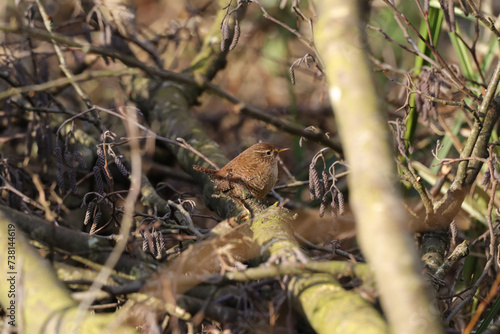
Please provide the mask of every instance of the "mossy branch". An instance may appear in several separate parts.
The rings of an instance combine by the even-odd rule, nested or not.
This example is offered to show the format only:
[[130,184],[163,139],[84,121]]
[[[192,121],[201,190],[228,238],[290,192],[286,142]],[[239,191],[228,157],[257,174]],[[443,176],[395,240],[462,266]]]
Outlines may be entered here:
[[[0,252],[0,259],[4,273],[15,271],[17,273],[11,275],[15,279],[9,284],[0,283],[0,304],[5,308],[14,305],[14,320],[17,328],[23,328],[25,333],[74,333],[78,332],[85,333],[119,333],[123,334],[136,333],[135,329],[121,322],[114,322],[116,314],[85,315],[80,328],[75,328],[75,321],[77,314],[78,304],[70,297],[69,292],[56,277],[48,262],[42,258],[30,245],[17,224],[24,220],[17,220],[15,216],[6,217],[4,209],[0,214],[0,242],[6,246],[10,241],[14,244],[15,252],[14,269],[5,267],[8,262],[8,252],[4,251]],[[15,231],[13,238],[7,231]],[[14,295],[9,294],[13,291]],[[17,296],[23,297],[16,299]]]

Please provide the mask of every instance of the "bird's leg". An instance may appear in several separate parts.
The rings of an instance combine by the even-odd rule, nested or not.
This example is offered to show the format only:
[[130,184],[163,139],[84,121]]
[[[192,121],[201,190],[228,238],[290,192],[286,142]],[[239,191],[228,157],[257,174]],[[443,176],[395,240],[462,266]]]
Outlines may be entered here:
[[248,208],[243,200],[238,198],[232,198],[235,200],[243,207],[244,211],[239,214],[237,219],[242,222],[244,222],[248,220],[253,217],[251,210]]

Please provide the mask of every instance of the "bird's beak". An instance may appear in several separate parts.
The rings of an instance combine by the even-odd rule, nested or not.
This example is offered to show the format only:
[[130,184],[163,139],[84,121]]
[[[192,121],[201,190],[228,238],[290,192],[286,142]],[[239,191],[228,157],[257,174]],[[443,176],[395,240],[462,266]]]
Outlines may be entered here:
[[284,149],[279,149],[278,152],[279,153],[289,150],[289,148],[282,148]]

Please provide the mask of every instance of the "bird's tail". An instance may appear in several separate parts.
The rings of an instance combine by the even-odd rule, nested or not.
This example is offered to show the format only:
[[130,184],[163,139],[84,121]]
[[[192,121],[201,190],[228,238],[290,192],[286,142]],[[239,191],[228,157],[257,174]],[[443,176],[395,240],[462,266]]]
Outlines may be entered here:
[[197,171],[205,173],[211,175],[215,175],[217,171],[217,170],[210,169],[203,167],[195,165],[193,165],[193,169]]

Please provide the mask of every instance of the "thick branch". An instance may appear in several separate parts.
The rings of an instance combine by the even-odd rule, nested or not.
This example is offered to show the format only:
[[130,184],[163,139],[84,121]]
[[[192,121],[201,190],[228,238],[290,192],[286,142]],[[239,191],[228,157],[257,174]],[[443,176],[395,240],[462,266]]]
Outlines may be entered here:
[[[9,271],[9,284],[4,283],[0,284],[0,302],[5,310],[13,309],[13,318],[5,317],[5,321],[12,319],[19,328],[23,328],[25,333],[118,333],[123,334],[136,332],[134,328],[119,322],[114,322],[117,314],[86,315],[80,328],[75,328],[75,321],[78,305],[69,295],[69,291],[60,283],[49,264],[32,248],[15,221],[14,217],[5,217],[3,209],[0,213],[0,242],[5,248],[11,242],[16,250],[11,255],[4,249],[0,253],[0,260],[2,271],[5,276]],[[13,267],[7,268],[8,260],[12,261]],[[13,258],[8,258],[9,254]]]
[[[394,333],[440,333],[442,330],[423,281],[418,272],[419,261],[413,243],[405,226],[406,219],[397,188],[397,176],[393,160],[394,156],[389,141],[389,133],[378,104],[379,100],[375,87],[364,46],[368,45],[362,30],[363,22],[360,10],[362,1],[318,1],[318,12],[321,13],[316,30],[316,40],[326,65],[326,71],[330,88],[329,93],[334,108],[347,160],[352,170],[348,178],[351,204],[358,223],[358,234],[361,247],[374,272],[377,284],[380,290],[382,304]],[[409,321],[417,315],[419,321]]]
[[[0,205],[0,214],[10,221],[13,222],[31,238],[35,240],[40,241],[56,249],[67,253],[82,256],[93,262],[100,264],[104,264],[110,253],[114,242],[103,237],[93,236],[61,226],[55,225],[33,215],[28,215]],[[148,276],[152,273],[151,269],[141,261],[126,256],[122,256],[115,267],[115,270],[138,278]]]

